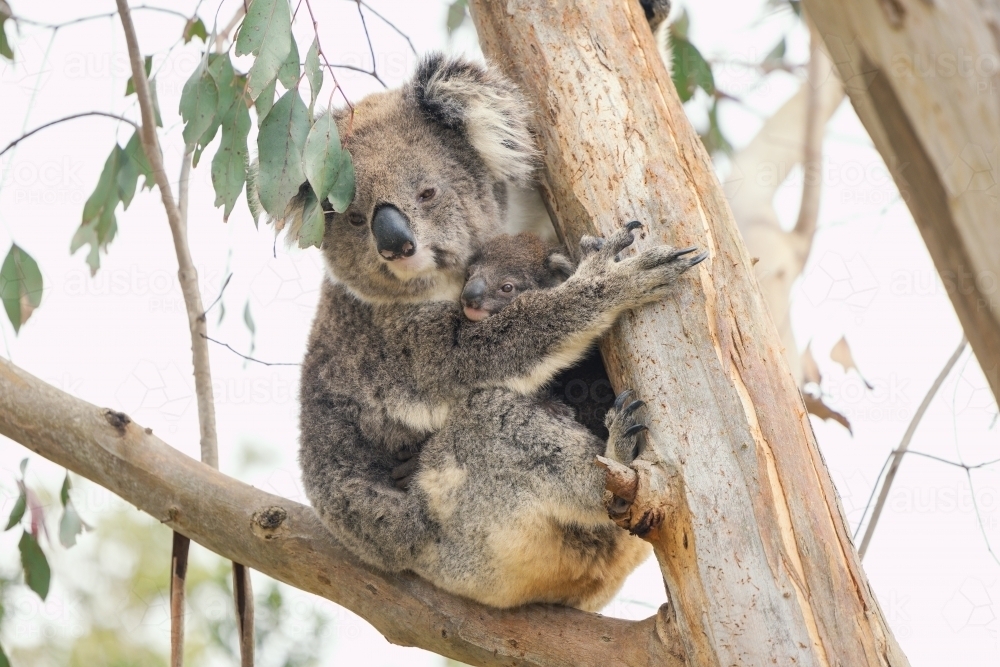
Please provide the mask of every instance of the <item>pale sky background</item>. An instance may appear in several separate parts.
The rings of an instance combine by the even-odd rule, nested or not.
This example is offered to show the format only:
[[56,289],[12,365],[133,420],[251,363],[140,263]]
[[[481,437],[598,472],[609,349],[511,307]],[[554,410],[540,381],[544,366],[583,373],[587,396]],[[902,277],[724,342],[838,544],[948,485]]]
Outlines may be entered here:
[[[0,160],[0,253],[14,240],[38,261],[46,281],[43,303],[17,337],[5,317],[0,317],[0,351],[20,367],[92,403],[124,411],[179,449],[198,457],[198,430],[186,319],[166,219],[157,193],[140,193],[126,213],[118,212],[119,233],[93,279],[81,253],[71,257],[67,248],[114,139],[125,145],[133,129],[93,117],[43,131]],[[915,409],[962,335],[957,318],[908,211],[849,103],[845,101],[826,130],[823,204],[812,260],[794,291],[793,320],[800,346],[811,339],[830,404],[850,417],[854,436],[837,424],[814,421],[816,433],[853,530],[888,452],[897,446]],[[891,627],[914,667],[993,666],[999,660],[1000,567],[987,548],[987,538],[1000,552],[1000,492],[996,467],[974,471],[971,489],[963,470],[912,456],[904,461],[864,565]],[[225,294],[226,319],[209,316],[211,335],[247,352],[251,338],[241,316],[248,302],[257,327],[255,357],[296,363],[302,358],[323,269],[316,251],[286,250],[264,226],[257,231],[241,198],[228,224],[221,223],[206,161],[192,173],[189,234],[206,304],[214,299],[228,270],[234,274]],[[121,97],[129,74],[123,36],[117,19],[101,19],[53,32],[25,25],[15,42],[18,64],[0,63],[0,145],[47,121],[78,111],[103,110],[138,117],[133,98]],[[226,349],[211,347],[222,470],[256,486],[304,502],[296,460],[298,368],[249,365]],[[975,359],[967,350],[935,399],[910,448],[971,464],[1000,456],[996,405]],[[757,61],[772,48],[792,20],[760,22],[765,1],[705,0],[685,3],[692,17],[691,39],[709,59]],[[180,90],[199,58],[194,45],[174,47],[184,23],[178,18],[139,10],[134,15],[143,52],[155,53],[159,100],[166,126],[161,135],[169,173],[178,173],[182,144],[177,106]],[[325,665],[442,665],[442,658],[419,650],[390,646],[369,624],[327,601],[295,592],[293,610],[321,609],[333,622],[324,644]],[[2,638],[4,646],[44,642],[48,633],[79,633],[80,624],[61,578],[73,577],[76,551],[55,549],[53,590],[45,604],[26,592],[9,611]],[[738,149],[799,86],[793,75],[777,74],[759,85],[756,75],[732,64],[716,71],[718,86],[746,102],[721,106],[725,133]],[[444,27],[446,2],[370,1],[408,34],[420,53],[437,49],[478,55],[475,36],[467,24],[449,44]],[[324,49],[331,60],[368,66],[370,58],[353,2],[316,2]],[[606,614],[631,618],[647,617],[665,598],[657,566],[650,560],[632,576]],[[368,21],[379,72],[393,86],[405,80],[416,61],[405,42],[376,18]],[[35,20],[55,22],[114,9],[111,1],[31,3],[13,0],[13,12]],[[17,466],[28,450],[0,436],[0,499],[5,517],[16,496]],[[73,495],[82,516],[92,524],[120,500],[81,479]],[[775,200],[782,221],[791,226],[797,213],[802,180],[794,172]],[[861,371],[875,389],[869,392],[856,372],[846,373],[828,358],[829,349],[845,334]],[[57,492],[64,471],[32,455],[28,482]],[[167,643],[166,603],[153,600],[142,631],[149,641]],[[380,88],[372,78],[345,72],[337,77],[353,100]],[[17,569],[16,534],[0,534],[0,568]],[[807,56],[807,38],[800,28],[791,35],[789,59],[801,63]],[[310,24],[295,23],[301,54],[313,38]],[[218,20],[228,22],[237,2],[224,0]],[[90,535],[76,549],[99,549]],[[718,165],[728,188],[739,184]],[[206,2],[200,13],[209,20],[215,7]],[[190,13],[192,1],[172,5]],[[981,530],[971,498],[979,503]],[[328,76],[321,101],[332,87]]]

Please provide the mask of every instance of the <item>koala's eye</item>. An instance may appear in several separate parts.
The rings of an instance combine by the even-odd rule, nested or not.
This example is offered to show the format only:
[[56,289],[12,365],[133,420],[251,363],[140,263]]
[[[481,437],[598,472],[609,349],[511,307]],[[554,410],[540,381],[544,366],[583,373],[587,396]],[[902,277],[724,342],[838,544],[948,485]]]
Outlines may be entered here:
[[367,221],[364,215],[358,212],[353,212],[349,214],[348,219],[351,225],[358,227],[363,226],[367,223]]
[[506,283],[501,287],[501,291],[505,293],[509,293],[513,291],[514,289],[514,285],[510,283]]
[[422,202],[421,203],[429,201],[435,197],[437,193],[435,188],[427,188],[420,193],[417,198],[418,202]]

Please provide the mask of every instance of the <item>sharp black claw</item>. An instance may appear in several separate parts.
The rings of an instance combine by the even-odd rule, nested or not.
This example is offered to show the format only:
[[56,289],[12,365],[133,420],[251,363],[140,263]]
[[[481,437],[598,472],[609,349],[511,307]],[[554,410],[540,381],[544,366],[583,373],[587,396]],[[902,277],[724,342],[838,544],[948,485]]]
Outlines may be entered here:
[[676,249],[671,253],[671,257],[674,258],[680,257],[689,254],[698,250],[698,246],[691,246],[686,248],[680,249]]
[[615,401],[614,405],[614,409],[617,411],[621,410],[625,403],[632,394],[634,392],[630,389],[626,389],[618,395]]
[[694,266],[700,263],[706,259],[710,255],[707,251],[699,254],[689,260],[689,266]]
[[624,436],[630,436],[635,435],[643,431],[647,430],[647,424],[634,424],[624,431]]
[[640,221],[634,220],[626,223],[625,228],[629,231],[633,231],[642,227],[643,225]]
[[636,400],[623,409],[621,414],[624,416],[630,415],[631,414],[646,404],[643,400]]

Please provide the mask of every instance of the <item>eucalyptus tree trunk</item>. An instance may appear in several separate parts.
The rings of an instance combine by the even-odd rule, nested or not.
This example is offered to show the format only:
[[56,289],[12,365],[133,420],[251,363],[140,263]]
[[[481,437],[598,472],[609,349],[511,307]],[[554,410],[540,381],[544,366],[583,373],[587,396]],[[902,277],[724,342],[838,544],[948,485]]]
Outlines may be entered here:
[[708,249],[712,256],[681,281],[670,300],[626,317],[601,346],[610,377],[618,388],[631,387],[649,404],[649,450],[637,466],[639,487],[629,524],[646,513],[661,521],[650,535],[672,603],[659,614],[662,627],[672,627],[681,645],[672,647],[691,666],[768,665],[907,665],[870,590],[851,541],[828,471],[818,450],[804,405],[753,275],[753,268],[708,158],[681,107],[638,3],[605,3],[586,0],[471,0],[472,13],[485,53],[522,85],[535,106],[539,142],[544,153],[543,194],[560,235],[572,249],[582,233],[609,234],[630,219],[648,224],[638,247],[664,243]]
[[857,113],[893,175],[901,195],[909,207],[995,397],[1000,398],[1000,0],[950,0],[946,2],[899,0],[876,2],[869,0],[804,0],[806,11],[824,40]]

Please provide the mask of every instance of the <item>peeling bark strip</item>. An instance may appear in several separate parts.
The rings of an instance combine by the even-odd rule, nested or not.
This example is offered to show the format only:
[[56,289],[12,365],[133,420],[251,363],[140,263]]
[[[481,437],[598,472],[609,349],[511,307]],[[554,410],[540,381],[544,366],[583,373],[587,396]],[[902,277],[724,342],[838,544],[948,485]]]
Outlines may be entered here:
[[103,410],[56,389],[0,358],[0,432],[40,455],[95,482],[212,551],[290,585],[334,601],[365,618],[395,644],[420,647],[473,665],[559,667],[632,667],[636,665],[684,667],[676,622],[669,608],[639,623],[610,618],[566,608],[538,605],[512,611],[495,610],[444,593],[413,576],[392,576],[367,569],[334,541],[311,508],[252,488],[177,451],[132,421],[121,435],[108,425]]
[[484,51],[522,85],[535,104],[539,140],[545,156],[542,190],[560,234],[572,248],[583,233],[609,234],[632,218],[649,224],[639,248],[661,243],[708,248],[712,257],[683,279],[670,300],[625,318],[601,347],[615,388],[632,388],[648,403],[650,445],[638,472],[637,508],[667,508],[665,521],[646,538],[653,543],[673,603],[668,612],[680,635],[687,664],[694,666],[763,665],[908,665],[867,585],[797,388],[782,357],[782,349],[754,281],[752,266],[708,159],[674,92],[638,3],[602,3],[585,0],[471,0],[470,5]]
[[1000,400],[1000,252],[1000,107],[1000,42],[993,31],[1000,22],[1000,8],[994,3],[959,0],[943,3],[892,1],[875,4],[867,0],[824,1],[805,0],[805,8],[825,42],[856,111],[888,167],[920,231],[965,332],[995,395]]

